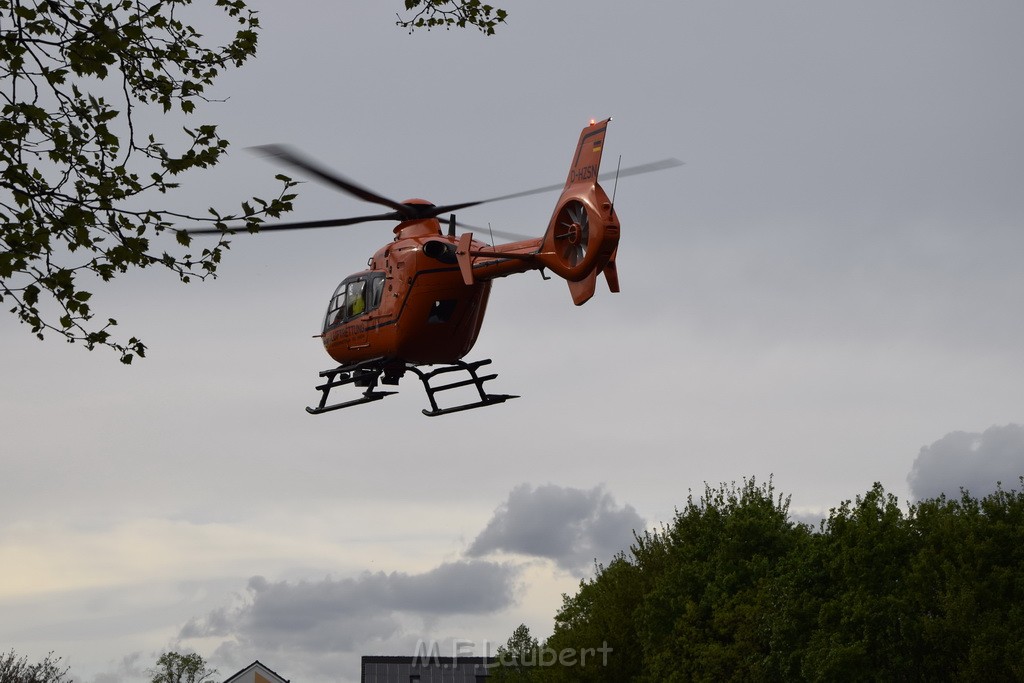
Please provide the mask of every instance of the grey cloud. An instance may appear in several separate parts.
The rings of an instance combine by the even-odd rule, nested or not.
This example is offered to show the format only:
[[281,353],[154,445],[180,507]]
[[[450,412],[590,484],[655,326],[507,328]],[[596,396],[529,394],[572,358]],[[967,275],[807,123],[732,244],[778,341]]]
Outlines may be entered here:
[[476,537],[467,552],[469,556],[476,557],[499,551],[529,555],[551,559],[564,569],[578,571],[585,568],[595,560],[606,561],[616,553],[626,549],[633,539],[633,531],[644,528],[644,521],[631,506],[617,507],[611,495],[601,487],[586,490],[548,485],[535,488],[523,483],[511,491],[508,500],[497,510],[485,529]]
[[97,673],[91,683],[123,683],[126,681],[134,681],[147,678],[144,663],[141,652],[135,652],[125,656],[113,666],[112,670]]
[[401,631],[401,614],[418,616],[428,619],[451,614],[484,614],[501,610],[511,604],[517,569],[509,565],[477,560],[447,563],[422,574],[392,573],[365,573],[357,577],[313,582],[271,582],[261,577],[253,577],[248,583],[249,599],[236,609],[218,608],[203,618],[190,620],[182,629],[179,637],[183,639],[213,637],[227,638],[244,649],[288,649],[312,652],[352,652],[364,643],[388,639]]
[[202,619],[191,619],[181,630],[179,637],[184,639],[191,638],[221,636],[230,635],[234,624],[234,614],[222,607],[212,610]]
[[907,480],[914,498],[919,499],[937,496],[941,493],[951,496],[959,495],[960,487],[965,489],[975,496],[983,496],[995,490],[997,482],[1002,482],[1004,489],[1018,488],[1018,478],[1024,474],[1024,425],[1010,424],[1003,426],[992,426],[980,434],[960,431],[950,433],[928,446],[922,448],[913,465]]

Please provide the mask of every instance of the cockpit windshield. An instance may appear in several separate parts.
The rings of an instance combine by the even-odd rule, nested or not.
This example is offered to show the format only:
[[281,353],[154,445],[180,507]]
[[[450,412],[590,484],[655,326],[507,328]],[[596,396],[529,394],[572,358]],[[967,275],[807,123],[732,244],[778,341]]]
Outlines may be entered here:
[[378,308],[382,299],[385,277],[384,273],[378,272],[371,272],[348,278],[337,287],[330,301],[324,323],[324,330]]

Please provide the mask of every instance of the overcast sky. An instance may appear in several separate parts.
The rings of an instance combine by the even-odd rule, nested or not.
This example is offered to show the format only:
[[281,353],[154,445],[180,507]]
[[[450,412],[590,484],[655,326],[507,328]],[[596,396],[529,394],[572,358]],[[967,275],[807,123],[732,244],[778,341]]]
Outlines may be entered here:
[[[771,477],[797,514],[811,518],[879,483],[902,499],[1015,486],[1024,470],[1024,80],[1024,6],[1018,0],[955,2],[516,2],[497,37],[453,30],[409,35],[393,25],[399,1],[259,2],[263,35],[257,61],[224,77],[200,120],[219,122],[234,151],[222,167],[186,179],[175,208],[197,212],[275,191],[275,167],[244,148],[267,143],[291,144],[380,193],[448,204],[560,182],[581,129],[590,118],[612,117],[604,152],[605,169],[677,156],[686,166],[620,181],[615,197],[623,231],[618,260],[622,290],[575,308],[564,283],[529,274],[496,281],[481,339],[469,358],[494,358],[492,391],[522,395],[502,405],[430,420],[419,414],[427,399],[411,378],[388,400],[313,418],[302,407],[316,403],[317,372],[332,365],[315,336],[333,287],[392,236],[385,225],[236,238],[215,282],[185,286],[159,271],[122,277],[90,302],[150,346],[149,358],[123,368],[114,354],[35,339],[9,315],[0,318],[3,456],[0,498],[0,643],[36,660],[54,650],[82,683],[138,682],[163,648],[195,649],[227,676],[257,659],[297,683],[357,680],[360,654],[412,654],[418,641],[472,641],[478,654],[505,641],[520,622],[545,638],[564,593],[630,543],[633,529],[659,526],[705,484]],[[464,211],[460,220],[518,233],[541,234],[557,198],[541,195]],[[360,215],[370,206],[309,181],[301,186],[295,220]],[[182,121],[156,121],[172,137]]]

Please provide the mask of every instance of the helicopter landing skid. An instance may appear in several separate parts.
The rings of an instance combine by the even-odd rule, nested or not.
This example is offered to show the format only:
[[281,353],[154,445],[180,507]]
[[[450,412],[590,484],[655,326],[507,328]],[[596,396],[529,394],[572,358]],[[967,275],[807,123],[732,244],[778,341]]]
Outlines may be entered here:
[[[316,387],[322,394],[319,404],[316,408],[306,407],[306,411],[311,414],[318,414],[362,404],[382,399],[397,392],[391,391],[376,391],[379,378],[384,371],[384,367],[374,361],[347,365],[319,372],[319,377],[328,378],[326,382]],[[327,405],[327,401],[332,388],[354,383],[358,387],[366,387],[360,398],[334,404]]]
[[[497,377],[493,374],[481,376],[476,372],[480,367],[493,362],[489,359],[467,363],[460,360],[426,372],[411,364],[399,365],[386,364],[380,358],[357,363],[344,365],[320,372],[319,376],[328,380],[315,388],[322,393],[318,407],[305,407],[309,414],[319,414],[379,400],[398,392],[376,390],[379,383],[395,385],[406,370],[413,372],[422,382],[432,408],[421,410],[425,416],[433,417],[498,404],[519,396],[504,394],[488,394],[483,388],[484,383]],[[434,395],[440,392],[473,385],[479,396],[479,400],[444,408],[439,407]],[[361,396],[351,400],[328,405],[327,401],[332,389],[351,384],[365,388]],[[440,375],[460,371],[468,372],[470,378],[436,386],[430,382]]]
[[[481,376],[476,373],[481,366],[491,363],[490,358],[470,363],[460,361],[426,372],[412,365],[407,365],[407,369],[417,375],[423,384],[432,408],[422,410],[423,414],[429,417],[433,417],[502,403],[519,396],[504,394],[487,394],[483,386],[484,382],[497,378],[496,374]],[[474,386],[479,394],[479,400],[446,408],[439,408],[434,395],[443,391],[468,386]],[[430,381],[438,376],[446,373],[464,371],[469,372],[470,378],[438,386],[431,386]]]

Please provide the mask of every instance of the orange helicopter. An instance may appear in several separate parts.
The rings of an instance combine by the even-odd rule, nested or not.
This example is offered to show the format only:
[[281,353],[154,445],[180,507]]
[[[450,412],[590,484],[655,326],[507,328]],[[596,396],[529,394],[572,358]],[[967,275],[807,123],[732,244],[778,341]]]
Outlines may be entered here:
[[[472,202],[436,206],[420,198],[396,202],[356,184],[279,145],[260,148],[285,163],[362,200],[390,207],[390,213],[348,218],[260,225],[260,231],[332,227],[375,221],[397,221],[394,239],[371,256],[367,269],[344,278],[331,296],[319,338],[338,366],[321,372],[319,405],[305,409],[314,415],[383,399],[397,392],[379,390],[379,384],[396,386],[407,371],[420,378],[431,406],[422,413],[435,416],[497,404],[518,396],[488,393],[483,385],[498,375],[482,375],[477,371],[492,360],[463,361],[478,339],[493,279],[513,274],[546,269],[566,280],[574,303],[581,306],[594,295],[598,275],[603,273],[611,292],[620,291],[615,261],[621,228],[611,200],[597,181],[608,120],[592,121],[582,130],[565,183]],[[563,189],[544,236],[493,246],[474,239],[472,231],[457,237],[454,211],[486,203],[559,189]],[[439,407],[436,394],[461,387],[474,387],[474,400],[448,407]],[[681,164],[674,158],[617,171],[616,177],[656,171]],[[356,398],[328,404],[331,391],[350,384],[362,390]],[[435,378],[459,372],[466,378],[438,385]],[[440,214],[449,214],[447,234],[441,231]],[[223,232],[220,228],[189,230],[193,234]]]

